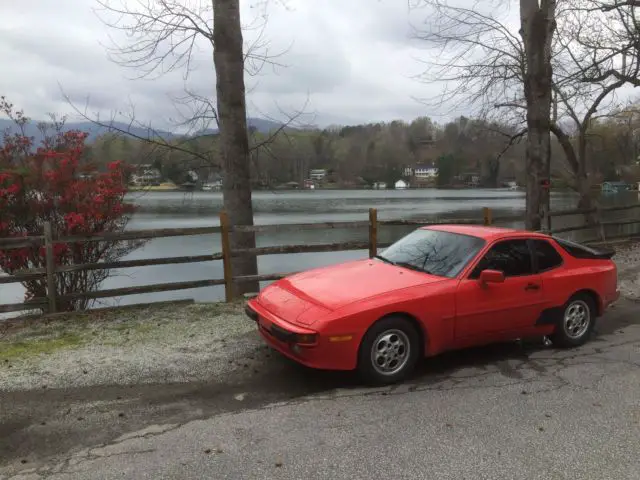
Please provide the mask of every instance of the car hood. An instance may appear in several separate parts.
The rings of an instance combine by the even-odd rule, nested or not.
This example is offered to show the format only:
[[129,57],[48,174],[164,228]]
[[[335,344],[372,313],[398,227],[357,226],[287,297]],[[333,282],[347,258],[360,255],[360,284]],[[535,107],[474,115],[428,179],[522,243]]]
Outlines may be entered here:
[[270,285],[259,295],[259,302],[269,311],[286,320],[310,326],[320,315],[334,311],[352,303],[372,297],[415,286],[441,282],[443,278],[399,267],[377,260],[366,259],[307,271],[287,277]]

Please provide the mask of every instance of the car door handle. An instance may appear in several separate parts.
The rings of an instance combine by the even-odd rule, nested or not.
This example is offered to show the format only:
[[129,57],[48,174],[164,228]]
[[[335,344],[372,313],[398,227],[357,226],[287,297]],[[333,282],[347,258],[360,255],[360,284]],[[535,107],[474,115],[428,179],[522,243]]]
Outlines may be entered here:
[[532,283],[529,283],[523,288],[527,291],[531,291],[538,290],[540,289],[540,285]]

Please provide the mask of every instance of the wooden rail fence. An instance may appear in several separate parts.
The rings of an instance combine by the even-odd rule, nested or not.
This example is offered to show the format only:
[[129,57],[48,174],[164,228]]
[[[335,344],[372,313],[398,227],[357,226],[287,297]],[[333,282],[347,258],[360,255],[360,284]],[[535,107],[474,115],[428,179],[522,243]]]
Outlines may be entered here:
[[[43,235],[17,238],[0,238],[0,251],[29,247],[45,247],[46,267],[16,272],[12,275],[0,276],[0,285],[46,278],[47,295],[20,303],[0,304],[0,313],[30,310],[39,310],[49,313],[57,313],[59,302],[80,299],[99,299],[139,294],[181,290],[224,285],[226,302],[236,298],[235,285],[245,282],[278,280],[292,272],[238,276],[232,272],[232,258],[240,256],[258,256],[279,254],[368,250],[369,256],[374,256],[380,248],[386,248],[391,244],[378,242],[378,234],[380,226],[421,226],[452,223],[489,225],[522,221],[522,215],[494,216],[491,209],[484,207],[482,211],[482,217],[461,219],[411,220],[378,220],[377,209],[371,208],[367,221],[232,226],[226,213],[220,212],[220,226],[192,228],[174,228],[139,230],[84,236],[54,238],[49,224],[45,224]],[[195,235],[221,234],[221,251],[208,254],[67,265],[55,265],[53,245],[61,243],[94,242],[137,240]],[[175,282],[73,293],[62,296],[57,295],[57,276],[66,272],[115,269],[215,261],[223,261],[223,278]],[[285,245],[238,249],[232,249],[230,238],[233,232],[271,233],[275,232],[309,230],[360,229],[368,228],[368,240],[304,245]],[[585,210],[576,209],[550,212],[544,221],[545,231],[554,234],[600,227],[600,236],[590,242],[613,240],[626,235],[609,236],[605,238],[604,228],[610,226],[621,226],[640,223],[640,217],[636,220],[600,221],[591,224],[551,229],[551,217],[558,217],[628,210],[640,208],[640,204]]]

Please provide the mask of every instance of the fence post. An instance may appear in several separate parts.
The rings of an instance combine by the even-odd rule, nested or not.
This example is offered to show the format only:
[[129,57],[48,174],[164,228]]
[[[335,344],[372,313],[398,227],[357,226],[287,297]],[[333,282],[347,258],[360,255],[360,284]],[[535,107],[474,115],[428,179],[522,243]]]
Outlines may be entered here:
[[221,243],[223,259],[223,266],[225,286],[225,300],[227,303],[231,302],[234,297],[234,288],[233,275],[231,261],[232,261],[230,243],[230,228],[228,215],[225,210],[221,211],[219,216],[221,229]]
[[488,207],[483,207],[483,216],[484,224],[485,226],[493,224],[492,223],[492,213],[490,208]]
[[377,209],[373,208],[369,208],[369,257],[372,258],[377,255]]
[[49,308],[48,313],[52,314],[57,312],[56,287],[56,278],[52,229],[51,223],[47,221],[44,225],[45,256],[46,264],[47,292],[48,306]]

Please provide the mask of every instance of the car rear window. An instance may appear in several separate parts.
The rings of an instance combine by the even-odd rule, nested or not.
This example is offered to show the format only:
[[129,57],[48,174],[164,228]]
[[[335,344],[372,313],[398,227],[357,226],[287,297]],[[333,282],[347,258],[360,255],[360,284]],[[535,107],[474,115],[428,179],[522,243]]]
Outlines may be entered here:
[[544,240],[534,240],[533,243],[534,249],[536,256],[538,271],[542,272],[550,270],[561,265],[563,261],[561,256],[553,245]]

